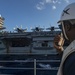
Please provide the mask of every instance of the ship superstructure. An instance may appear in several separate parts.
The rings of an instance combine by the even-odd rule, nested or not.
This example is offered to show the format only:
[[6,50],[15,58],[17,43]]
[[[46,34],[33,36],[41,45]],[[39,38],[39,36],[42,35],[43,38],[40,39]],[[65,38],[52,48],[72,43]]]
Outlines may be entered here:
[[[38,27],[32,28],[32,31],[31,32],[27,32],[26,29],[19,28],[17,27],[18,28],[14,28],[16,32],[11,32],[1,31],[0,34],[0,74],[15,75],[51,75],[49,74],[53,75],[56,75],[60,62],[60,57],[56,54],[58,54],[56,50],[54,49],[53,45],[53,41],[54,37],[58,34],[60,34],[61,31],[59,30],[55,30],[59,28],[51,27],[47,28],[47,30],[45,30],[42,28]],[[3,24],[4,18],[0,17],[0,18],[2,22],[1,26],[1,30],[5,28],[4,26],[3,28]]]
[[35,31],[31,32],[19,32],[21,33],[17,32],[12,33],[11,31],[11,33],[9,32],[5,33],[7,32],[1,33],[0,37],[1,41],[0,45],[1,47],[0,48],[2,48],[1,52],[2,50],[4,54],[5,53],[32,53],[33,55],[33,53],[37,54],[41,53],[39,54],[47,54],[56,53],[56,51],[53,46],[53,40],[56,35],[60,33],[60,31]]

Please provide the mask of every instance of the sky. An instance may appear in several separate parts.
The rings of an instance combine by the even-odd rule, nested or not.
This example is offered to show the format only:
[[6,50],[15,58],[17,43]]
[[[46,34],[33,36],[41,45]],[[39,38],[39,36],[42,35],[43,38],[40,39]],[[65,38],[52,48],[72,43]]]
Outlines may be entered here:
[[6,30],[9,31],[14,31],[14,27],[15,27],[19,26],[17,27],[27,28],[29,32],[30,30],[31,32],[31,28],[39,27],[44,28],[45,28],[45,29],[51,26],[59,27],[58,26],[57,22],[61,19],[60,18],[61,14],[64,8],[69,4],[75,2],[75,0],[0,0],[0,12],[1,16],[5,18],[4,23],[4,27],[6,27]]

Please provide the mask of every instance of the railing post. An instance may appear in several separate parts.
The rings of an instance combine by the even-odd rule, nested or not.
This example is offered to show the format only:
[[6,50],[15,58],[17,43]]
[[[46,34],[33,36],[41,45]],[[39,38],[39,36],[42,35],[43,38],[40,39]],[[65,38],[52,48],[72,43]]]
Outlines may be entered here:
[[36,75],[36,59],[34,59],[34,75]]

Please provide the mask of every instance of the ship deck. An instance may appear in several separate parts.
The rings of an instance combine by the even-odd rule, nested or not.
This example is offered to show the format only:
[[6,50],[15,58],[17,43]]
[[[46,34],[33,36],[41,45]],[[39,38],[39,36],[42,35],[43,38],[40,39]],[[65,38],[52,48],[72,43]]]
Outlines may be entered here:
[[60,64],[60,60],[61,58],[56,54],[45,55],[43,54],[0,54],[0,74],[4,75],[2,74],[13,75],[56,75]]

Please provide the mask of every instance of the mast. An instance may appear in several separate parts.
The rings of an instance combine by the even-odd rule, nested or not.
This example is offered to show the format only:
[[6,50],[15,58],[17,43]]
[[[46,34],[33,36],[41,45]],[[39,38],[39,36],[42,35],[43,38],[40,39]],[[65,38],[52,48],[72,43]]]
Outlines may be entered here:
[[4,23],[4,19],[5,21],[4,16],[3,18],[0,14],[0,30],[2,30],[6,28],[2,26],[5,24]]
[[[3,26],[4,24],[4,22],[5,18],[1,16],[1,13],[0,15],[0,31],[4,29],[7,29]],[[9,53],[9,41],[6,39],[4,39],[2,40],[6,47],[6,53]]]

